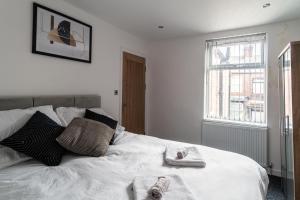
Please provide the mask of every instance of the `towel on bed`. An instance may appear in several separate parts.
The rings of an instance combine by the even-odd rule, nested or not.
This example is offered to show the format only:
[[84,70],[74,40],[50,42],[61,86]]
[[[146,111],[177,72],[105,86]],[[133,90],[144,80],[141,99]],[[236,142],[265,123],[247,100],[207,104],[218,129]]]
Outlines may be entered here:
[[149,193],[150,197],[154,200],[161,200],[161,199],[165,192],[167,192],[170,184],[170,179],[169,181],[168,177],[158,177],[157,181],[156,182],[150,189],[148,193]]
[[[170,181],[168,189],[163,195],[162,199],[167,200],[196,200],[191,192],[181,178],[177,175],[165,175],[167,176],[163,176]],[[153,199],[149,193],[154,185],[156,184],[159,177],[157,176],[148,176],[146,177],[136,177],[133,182],[133,186],[134,198],[136,200],[153,200]]]
[[188,149],[186,148],[181,148],[183,149],[178,149],[177,152],[177,157],[178,159],[182,159],[188,155]]
[[198,149],[195,147],[187,147],[185,148],[187,153],[182,159],[178,158],[177,155],[178,152],[182,151],[182,148],[172,147],[174,146],[167,146],[165,152],[165,160],[167,164],[177,166],[196,167],[205,167],[206,165],[206,163]]

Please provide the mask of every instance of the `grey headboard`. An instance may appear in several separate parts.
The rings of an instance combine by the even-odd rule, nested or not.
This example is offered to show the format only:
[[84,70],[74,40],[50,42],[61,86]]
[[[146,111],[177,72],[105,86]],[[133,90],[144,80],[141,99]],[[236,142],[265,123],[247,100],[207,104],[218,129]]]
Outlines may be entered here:
[[35,106],[49,105],[53,105],[54,109],[58,107],[77,107],[84,108],[101,107],[101,97],[97,95],[62,95],[60,96],[47,96],[25,97],[0,97],[0,110],[21,109],[27,108]]

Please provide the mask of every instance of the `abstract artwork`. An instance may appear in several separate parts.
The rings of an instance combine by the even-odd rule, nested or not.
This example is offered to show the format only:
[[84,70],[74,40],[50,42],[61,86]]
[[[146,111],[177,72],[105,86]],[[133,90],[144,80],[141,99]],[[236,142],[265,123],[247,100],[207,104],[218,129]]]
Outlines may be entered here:
[[91,63],[92,47],[92,28],[91,26],[73,18],[38,4],[34,2],[33,7],[33,34],[32,49],[32,53],[62,58],[84,62]]

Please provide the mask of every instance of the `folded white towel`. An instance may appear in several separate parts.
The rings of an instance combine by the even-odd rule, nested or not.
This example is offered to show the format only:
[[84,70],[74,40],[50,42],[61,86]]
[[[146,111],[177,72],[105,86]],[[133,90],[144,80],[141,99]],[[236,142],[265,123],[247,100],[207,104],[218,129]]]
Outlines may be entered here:
[[[180,177],[176,175],[165,175],[167,176],[163,176],[170,181],[170,183],[168,189],[164,194],[162,199],[167,200],[195,200],[194,196]],[[136,177],[133,182],[133,186],[134,198],[136,200],[152,200],[151,195],[149,195],[149,192],[153,186],[154,186],[158,179],[158,177],[156,176],[149,176],[147,177]]]
[[206,163],[198,149],[195,147],[187,147],[185,148],[187,152],[188,152],[186,156],[181,159],[177,157],[177,153],[183,150],[181,149],[183,148],[177,148],[172,146],[168,146],[167,148],[166,146],[165,156],[165,160],[167,164],[172,165],[178,166],[197,167],[205,167],[206,165]]

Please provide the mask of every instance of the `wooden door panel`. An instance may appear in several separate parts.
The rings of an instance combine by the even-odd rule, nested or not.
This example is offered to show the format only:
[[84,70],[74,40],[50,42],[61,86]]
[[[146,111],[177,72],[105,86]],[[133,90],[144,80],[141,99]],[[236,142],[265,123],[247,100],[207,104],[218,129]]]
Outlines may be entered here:
[[300,199],[300,122],[299,124],[300,118],[300,108],[299,104],[300,100],[300,80],[298,76],[300,75],[300,42],[292,42],[291,45],[291,56],[292,74],[291,72],[292,78],[292,98],[293,120],[293,130],[294,162],[294,178],[295,184],[294,182],[295,200],[296,200]]
[[122,122],[123,126],[125,126],[128,131],[141,134],[145,134],[145,59],[128,53],[123,53],[123,90],[122,95],[123,93],[122,100]]

